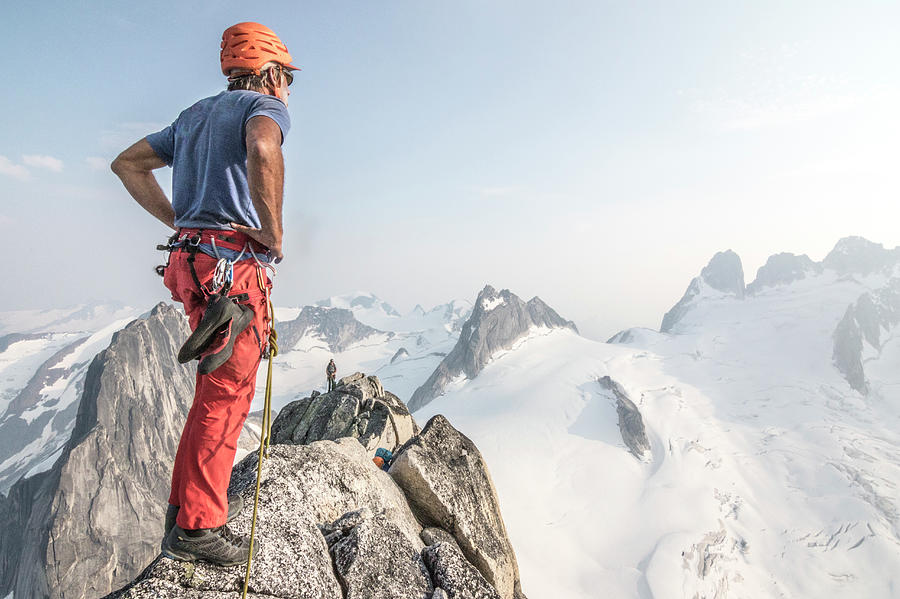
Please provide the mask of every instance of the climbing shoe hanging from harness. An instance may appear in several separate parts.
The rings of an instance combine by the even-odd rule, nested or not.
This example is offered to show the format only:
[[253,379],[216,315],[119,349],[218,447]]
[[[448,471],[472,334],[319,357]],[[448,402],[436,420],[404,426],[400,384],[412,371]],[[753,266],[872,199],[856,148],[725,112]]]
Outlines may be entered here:
[[209,299],[208,305],[198,326],[185,342],[178,353],[178,362],[186,363],[205,354],[217,353],[228,347],[228,358],[230,356],[234,338],[242,332],[252,320],[253,314],[252,310],[235,302],[230,298],[221,294],[213,294]]
[[254,315],[252,309],[230,301],[239,310],[239,314],[218,330],[217,334],[213,336],[211,344],[207,349],[198,366],[198,372],[202,375],[209,374],[228,361],[232,354],[235,340],[247,327],[253,321]]

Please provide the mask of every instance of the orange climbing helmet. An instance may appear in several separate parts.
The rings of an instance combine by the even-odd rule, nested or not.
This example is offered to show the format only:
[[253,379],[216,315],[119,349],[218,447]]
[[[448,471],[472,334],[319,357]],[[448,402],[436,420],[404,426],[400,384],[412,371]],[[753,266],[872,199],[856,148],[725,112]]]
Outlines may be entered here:
[[263,66],[270,62],[275,62],[290,70],[300,70],[291,63],[292,58],[284,44],[272,30],[262,24],[251,22],[243,22],[232,26],[225,30],[222,36],[220,60],[223,74],[230,76],[233,69],[245,70],[257,75],[261,74]]

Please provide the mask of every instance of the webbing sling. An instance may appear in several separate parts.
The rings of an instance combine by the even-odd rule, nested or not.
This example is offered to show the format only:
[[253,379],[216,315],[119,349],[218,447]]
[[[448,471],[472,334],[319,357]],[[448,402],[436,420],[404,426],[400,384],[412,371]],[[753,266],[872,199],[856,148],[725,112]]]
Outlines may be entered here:
[[278,353],[277,340],[277,334],[274,328],[274,311],[270,300],[268,300],[268,309],[271,317],[272,327],[269,337],[269,346],[267,378],[264,400],[264,405],[260,435],[257,476],[252,519],[251,523],[250,546],[242,594],[242,599],[246,599],[248,588],[253,554],[258,507],[263,459],[268,457],[271,423],[271,403],[273,359]]

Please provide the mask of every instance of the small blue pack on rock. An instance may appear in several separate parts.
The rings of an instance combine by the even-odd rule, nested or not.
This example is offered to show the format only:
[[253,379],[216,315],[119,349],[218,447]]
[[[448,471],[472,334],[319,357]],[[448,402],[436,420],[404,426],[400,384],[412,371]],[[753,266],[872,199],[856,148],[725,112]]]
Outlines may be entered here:
[[376,451],[376,457],[381,457],[385,462],[387,465],[391,460],[393,456],[392,452],[384,448],[378,448]]

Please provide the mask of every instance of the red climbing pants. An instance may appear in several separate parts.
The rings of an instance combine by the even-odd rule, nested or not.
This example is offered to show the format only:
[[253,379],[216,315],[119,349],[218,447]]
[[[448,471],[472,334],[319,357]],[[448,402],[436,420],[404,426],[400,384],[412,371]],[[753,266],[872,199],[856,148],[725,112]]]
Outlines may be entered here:
[[[173,469],[169,503],[180,507],[176,524],[185,529],[214,528],[225,524],[228,510],[227,491],[239,436],[254,396],[257,370],[268,338],[270,327],[266,290],[271,284],[264,269],[250,259],[234,263],[232,287],[228,295],[232,297],[247,294],[238,301],[254,310],[254,321],[236,338],[230,359],[208,375],[197,374],[194,399],[179,444]],[[177,250],[172,252],[163,282],[171,292],[173,299],[183,304],[192,332],[198,326],[206,306],[206,300],[194,281],[188,263],[189,251]],[[194,269],[201,284],[207,285],[212,278],[217,259],[199,252],[195,254]],[[218,240],[217,246],[240,249],[247,237],[228,231],[227,238],[239,241],[235,246]]]

